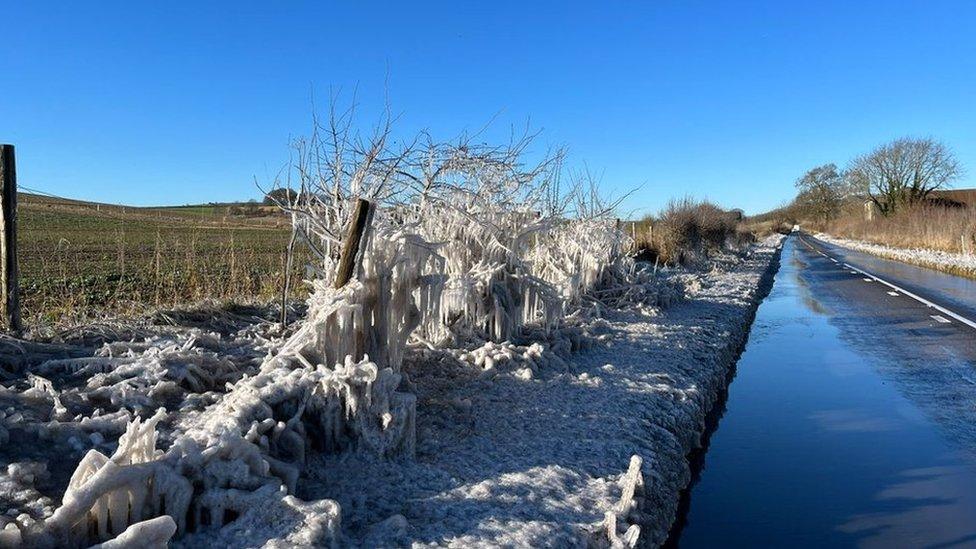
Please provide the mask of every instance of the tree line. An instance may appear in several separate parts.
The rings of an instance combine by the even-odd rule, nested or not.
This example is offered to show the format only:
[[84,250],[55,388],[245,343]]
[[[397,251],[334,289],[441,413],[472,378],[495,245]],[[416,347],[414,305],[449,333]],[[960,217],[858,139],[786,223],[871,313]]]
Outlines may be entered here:
[[917,138],[905,137],[887,143],[866,154],[855,157],[843,171],[832,163],[814,167],[794,182],[798,193],[793,205],[798,214],[827,222],[836,217],[845,203],[857,199],[868,201],[884,216],[889,216],[902,209],[927,200],[933,191],[946,188],[964,174],[963,167],[944,143],[930,138]]

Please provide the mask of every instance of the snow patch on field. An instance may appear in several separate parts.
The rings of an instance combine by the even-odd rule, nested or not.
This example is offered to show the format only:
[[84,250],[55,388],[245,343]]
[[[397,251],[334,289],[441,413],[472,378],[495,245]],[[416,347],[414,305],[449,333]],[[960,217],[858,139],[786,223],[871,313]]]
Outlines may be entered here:
[[956,274],[961,274],[972,277],[976,277],[976,255],[954,253],[928,249],[910,249],[898,248],[861,241],[834,237],[826,234],[818,233],[814,237],[836,245],[886,258],[931,268]]

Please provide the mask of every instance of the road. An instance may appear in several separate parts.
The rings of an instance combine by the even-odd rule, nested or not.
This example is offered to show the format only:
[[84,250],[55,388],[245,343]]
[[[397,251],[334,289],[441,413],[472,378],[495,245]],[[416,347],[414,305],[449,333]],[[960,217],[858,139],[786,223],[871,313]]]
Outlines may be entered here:
[[805,264],[801,276],[828,310],[832,321],[850,343],[878,360],[880,369],[901,385],[901,391],[931,416],[950,437],[961,442],[965,448],[976,451],[976,329],[971,326],[976,317],[976,281],[835,246],[803,233],[794,237]]
[[[976,330],[976,281],[897,261],[882,258],[845,248],[822,241],[804,233],[800,233],[798,237],[806,246],[812,248],[826,258],[842,266],[847,265],[895,286],[884,288],[886,293],[893,291],[900,293],[908,292],[917,301],[924,301],[952,312],[957,318],[942,311],[929,311],[934,315],[941,316],[953,322],[958,322]],[[976,336],[976,332],[969,335]]]
[[975,294],[964,291],[970,281],[845,250],[800,233],[787,239],[773,289],[761,307],[725,402],[718,408],[681,518],[670,545],[684,547],[966,547],[976,545],[976,330],[969,326]]

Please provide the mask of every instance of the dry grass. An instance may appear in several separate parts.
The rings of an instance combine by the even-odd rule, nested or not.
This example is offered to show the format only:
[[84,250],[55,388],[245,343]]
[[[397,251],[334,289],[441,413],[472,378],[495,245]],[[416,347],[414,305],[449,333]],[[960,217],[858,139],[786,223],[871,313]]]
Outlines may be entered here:
[[640,258],[667,264],[685,264],[695,262],[712,251],[724,248],[733,243],[740,244],[745,241],[753,239],[752,234],[742,228],[735,214],[724,210],[706,201],[697,201],[688,197],[670,201],[667,207],[655,218],[648,217],[636,223],[635,229],[637,250]]
[[899,212],[888,217],[877,216],[874,220],[868,221],[861,215],[851,213],[829,223],[825,228],[827,233],[840,237],[859,240],[900,248],[916,248],[931,249],[954,253],[976,254],[976,208],[948,208],[936,206],[919,205]]

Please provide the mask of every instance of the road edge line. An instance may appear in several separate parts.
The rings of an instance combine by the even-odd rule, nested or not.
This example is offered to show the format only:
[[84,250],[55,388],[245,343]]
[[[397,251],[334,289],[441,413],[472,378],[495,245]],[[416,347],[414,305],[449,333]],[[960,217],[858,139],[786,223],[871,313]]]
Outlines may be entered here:
[[[850,269],[892,288],[913,299],[925,305],[951,317],[971,328],[976,329],[976,322],[968,319],[948,309],[923,298],[915,294],[866,271],[853,266],[843,261],[842,265]],[[801,238],[802,241],[809,247],[814,248],[806,240]],[[816,250],[827,257],[821,250]]]

